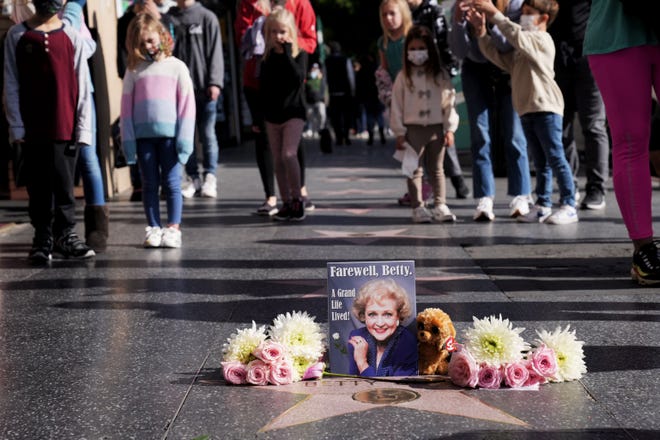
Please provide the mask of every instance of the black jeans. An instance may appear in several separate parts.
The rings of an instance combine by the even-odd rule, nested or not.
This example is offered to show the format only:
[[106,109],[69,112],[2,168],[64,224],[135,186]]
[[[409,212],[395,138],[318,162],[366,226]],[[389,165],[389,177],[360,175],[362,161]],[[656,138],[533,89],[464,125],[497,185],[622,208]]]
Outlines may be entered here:
[[26,177],[26,185],[29,197],[28,210],[31,222],[35,230],[35,236],[42,238],[62,237],[73,231],[76,223],[75,219],[74,176],[78,150],[76,146],[70,143],[50,142],[26,142],[24,149],[25,159],[24,170]]
[[569,66],[560,65],[556,66],[556,80],[562,92],[565,103],[563,119],[563,131],[562,140],[567,159],[576,183],[580,162],[574,135],[574,120],[577,112],[585,143],[585,168],[587,181],[586,188],[587,192],[596,189],[604,192],[604,183],[609,179],[609,141],[606,128],[606,119],[603,101],[588,64],[587,57],[581,57]]

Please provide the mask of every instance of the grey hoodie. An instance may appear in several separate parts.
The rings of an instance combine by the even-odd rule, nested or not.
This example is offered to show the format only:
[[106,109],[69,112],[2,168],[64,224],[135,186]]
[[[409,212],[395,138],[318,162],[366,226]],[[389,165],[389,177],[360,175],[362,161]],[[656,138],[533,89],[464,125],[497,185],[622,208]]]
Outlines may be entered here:
[[182,60],[188,66],[195,91],[201,91],[212,85],[222,88],[224,84],[224,64],[220,26],[216,15],[199,3],[196,2],[187,8],[172,7],[168,13],[172,19],[175,29],[175,41],[174,56]]

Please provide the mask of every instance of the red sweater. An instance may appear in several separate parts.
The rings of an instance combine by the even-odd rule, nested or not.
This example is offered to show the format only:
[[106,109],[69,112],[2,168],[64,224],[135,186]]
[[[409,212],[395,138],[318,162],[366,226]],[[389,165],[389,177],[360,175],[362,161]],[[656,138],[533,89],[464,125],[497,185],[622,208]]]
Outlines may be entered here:
[[[317,45],[316,22],[316,16],[309,0],[288,0],[286,4],[286,9],[293,13],[298,29],[298,44],[301,50],[311,54],[315,51]],[[237,17],[234,24],[236,39],[238,45],[246,31],[254,22],[254,21],[265,13],[258,9],[255,0],[241,0],[238,8]],[[243,73],[243,82],[245,87],[258,89],[259,85],[256,69],[258,61],[254,58],[245,62]]]

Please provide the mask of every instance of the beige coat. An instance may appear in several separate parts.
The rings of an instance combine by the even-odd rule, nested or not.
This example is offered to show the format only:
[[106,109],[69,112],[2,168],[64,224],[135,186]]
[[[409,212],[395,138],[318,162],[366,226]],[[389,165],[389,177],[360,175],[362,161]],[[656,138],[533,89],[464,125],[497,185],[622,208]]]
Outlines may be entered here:
[[454,132],[458,129],[459,117],[455,107],[456,93],[450,80],[444,72],[435,79],[426,74],[421,68],[412,68],[412,89],[408,87],[403,70],[397,76],[392,89],[392,98],[390,110],[390,127],[396,136],[406,136],[406,125],[414,125],[427,126],[441,123],[445,132]]
[[523,31],[520,25],[513,22],[502,14],[498,13],[492,18],[494,23],[514,48],[512,52],[502,53],[498,51],[488,35],[479,39],[479,46],[485,57],[502,69],[510,73],[511,79],[513,108],[521,116],[529,113],[540,112],[550,112],[563,115],[564,103],[562,93],[554,79],[554,66],[555,48],[553,40],[547,32],[541,31]]

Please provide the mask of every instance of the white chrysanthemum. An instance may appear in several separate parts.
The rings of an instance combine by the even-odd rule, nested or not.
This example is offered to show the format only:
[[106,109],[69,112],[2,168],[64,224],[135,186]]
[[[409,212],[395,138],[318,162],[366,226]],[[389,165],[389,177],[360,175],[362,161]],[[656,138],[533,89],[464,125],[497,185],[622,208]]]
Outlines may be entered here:
[[319,325],[314,321],[314,317],[309,316],[306,312],[295,312],[283,314],[277,316],[268,330],[268,334],[272,340],[284,345],[292,357],[309,359],[311,361],[316,361],[322,356],[324,351],[323,334]]
[[318,362],[318,358],[314,359],[311,359],[307,357],[301,356],[292,356],[292,362],[294,373],[294,381],[298,381],[301,380],[308,368],[315,363]]
[[558,326],[553,333],[545,330],[537,331],[539,337],[536,341],[537,345],[544,344],[555,351],[557,359],[558,367],[558,371],[555,377],[552,381],[557,382],[577,380],[587,371],[584,360],[583,341],[578,341],[574,330],[570,332],[570,324],[564,329]]
[[529,350],[529,346],[520,335],[524,328],[514,328],[508,319],[502,319],[501,314],[498,319],[493,315],[480,320],[473,316],[474,326],[465,332],[465,345],[466,347],[478,363],[487,363],[494,366],[502,365],[508,363],[513,363],[520,360],[523,352]]
[[227,339],[227,343],[223,344],[223,351],[224,355],[223,359],[225,362],[236,361],[246,364],[255,358],[252,353],[266,338],[265,326],[258,327],[253,320],[251,328],[239,329]]

